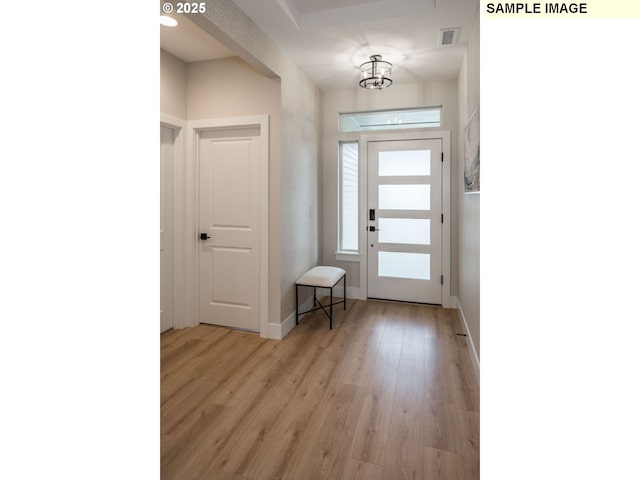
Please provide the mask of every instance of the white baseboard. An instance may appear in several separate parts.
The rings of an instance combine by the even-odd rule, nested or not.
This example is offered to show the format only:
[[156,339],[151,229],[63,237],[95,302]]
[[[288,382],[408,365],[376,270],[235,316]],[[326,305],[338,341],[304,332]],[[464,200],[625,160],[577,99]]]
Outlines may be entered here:
[[466,321],[460,301],[457,297],[452,297],[452,299],[455,299],[455,308],[457,308],[458,313],[460,317],[466,336],[468,348],[473,367],[479,383],[480,381],[480,363],[479,359],[468,325]]
[[449,297],[447,297],[443,298],[443,308],[446,308],[457,309],[458,302],[457,297],[453,296]]
[[[296,325],[296,315],[294,310],[282,323],[269,323],[269,338],[271,339],[282,340]],[[303,311],[311,309],[313,305],[313,299],[311,296],[308,300],[299,306],[300,311]],[[300,319],[304,318],[304,315],[300,317]]]
[[292,330],[295,325],[295,312],[294,312],[286,318],[282,323],[269,323],[269,336],[268,338],[272,339],[281,340]]
[[360,299],[360,288],[358,287],[351,287],[347,286],[346,292],[348,300],[349,299]]

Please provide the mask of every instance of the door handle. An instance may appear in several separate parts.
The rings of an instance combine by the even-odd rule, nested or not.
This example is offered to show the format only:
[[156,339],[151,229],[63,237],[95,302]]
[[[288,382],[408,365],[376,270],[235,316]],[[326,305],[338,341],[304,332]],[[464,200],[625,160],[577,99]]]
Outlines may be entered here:
[[206,239],[212,238],[206,233],[200,233],[200,240],[208,240]]

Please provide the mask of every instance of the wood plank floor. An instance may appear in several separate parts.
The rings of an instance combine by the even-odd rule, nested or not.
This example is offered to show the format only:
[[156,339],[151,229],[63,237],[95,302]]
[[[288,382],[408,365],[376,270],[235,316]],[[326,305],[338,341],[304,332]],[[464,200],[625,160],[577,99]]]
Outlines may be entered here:
[[320,311],[307,315],[282,342],[262,339],[256,334],[203,325],[187,329],[169,331],[161,335],[161,479],[191,479],[251,480],[258,479],[385,479],[474,480],[479,479],[479,389],[467,349],[455,311],[429,306],[377,301],[349,301],[347,311],[334,309],[334,329],[328,330],[328,321]]

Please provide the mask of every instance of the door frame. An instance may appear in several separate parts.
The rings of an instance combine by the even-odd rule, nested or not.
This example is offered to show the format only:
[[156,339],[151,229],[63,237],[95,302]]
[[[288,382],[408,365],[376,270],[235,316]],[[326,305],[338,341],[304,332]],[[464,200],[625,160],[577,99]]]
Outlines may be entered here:
[[185,287],[187,294],[186,318],[194,325],[201,323],[198,317],[199,285],[198,273],[199,257],[198,223],[199,215],[199,146],[201,133],[212,130],[258,126],[260,130],[259,150],[260,154],[260,170],[259,175],[260,189],[259,196],[260,200],[259,249],[260,260],[259,265],[260,274],[259,285],[259,330],[261,338],[269,338],[268,317],[269,308],[268,287],[269,190],[269,115],[216,118],[190,121],[187,128],[189,139],[187,143],[186,182],[186,190],[184,210],[186,223],[184,231],[186,232],[185,251],[187,269],[191,270],[186,277]]
[[[444,222],[442,226],[442,274],[444,278],[442,289],[442,306],[446,308],[455,308],[454,300],[451,296],[451,179],[451,136],[449,130],[440,130],[438,131],[423,131],[408,133],[390,133],[366,135],[361,135],[359,139],[359,182],[364,188],[360,188],[359,197],[360,210],[359,215],[359,224],[360,232],[366,232],[368,224],[368,146],[369,142],[399,141],[408,140],[441,140],[443,156],[442,177],[442,212],[444,216]],[[367,235],[360,235],[359,248],[361,253],[360,270],[360,298],[366,301],[368,294],[368,274]]]
[[160,126],[172,129],[174,133],[173,152],[172,179],[172,272],[171,280],[172,284],[172,328],[181,328],[192,325],[185,323],[184,308],[184,291],[182,279],[184,279],[183,240],[180,234],[183,208],[183,169],[185,154],[185,133],[187,121],[165,113],[160,113]]

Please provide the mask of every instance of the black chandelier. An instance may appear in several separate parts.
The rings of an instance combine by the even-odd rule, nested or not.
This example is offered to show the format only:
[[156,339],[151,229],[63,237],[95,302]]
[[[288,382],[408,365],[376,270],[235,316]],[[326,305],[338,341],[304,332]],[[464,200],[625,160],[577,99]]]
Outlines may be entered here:
[[381,55],[371,55],[369,61],[360,65],[361,77],[359,84],[362,88],[373,89],[382,89],[391,86],[393,82],[390,76],[392,68],[392,64],[382,60]]

